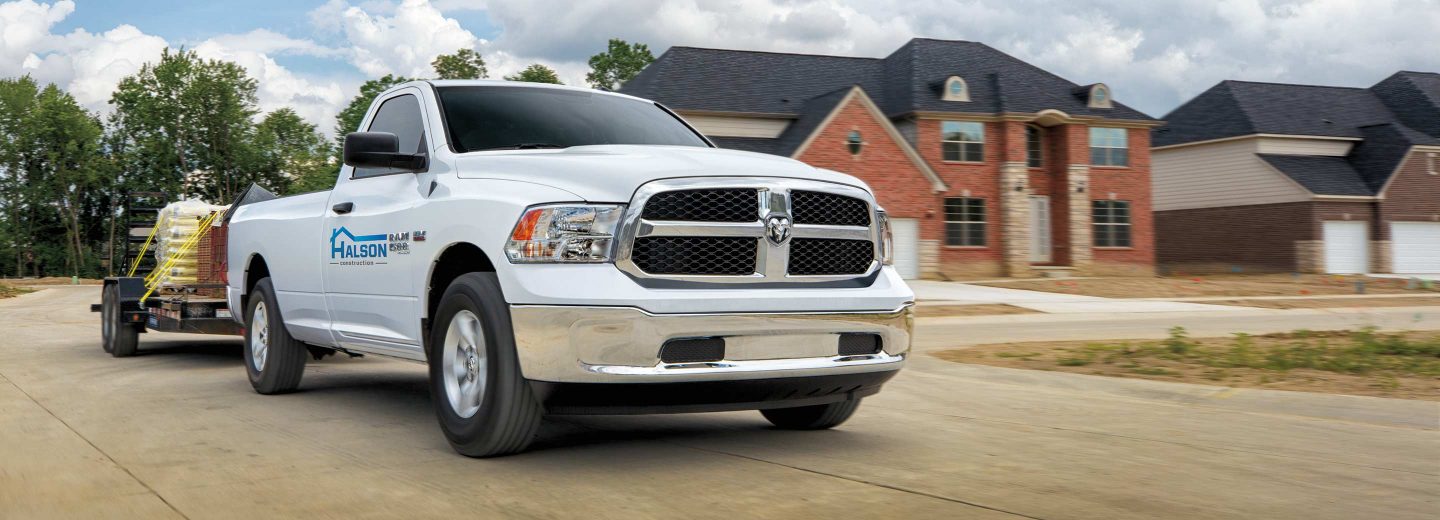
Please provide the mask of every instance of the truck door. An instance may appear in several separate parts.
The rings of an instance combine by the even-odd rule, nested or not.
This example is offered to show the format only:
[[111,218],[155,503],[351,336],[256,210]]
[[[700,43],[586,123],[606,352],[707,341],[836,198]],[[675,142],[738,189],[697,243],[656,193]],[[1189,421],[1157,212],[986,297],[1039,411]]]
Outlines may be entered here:
[[[413,270],[418,267],[410,252],[410,241],[415,230],[406,215],[421,199],[415,173],[378,168],[358,168],[343,165],[340,179],[332,193],[324,222],[325,241],[322,252],[324,287],[336,338],[341,345],[411,358],[423,355]],[[426,123],[418,90],[403,89],[382,100],[366,131],[394,133],[398,138],[401,151],[427,153]]]

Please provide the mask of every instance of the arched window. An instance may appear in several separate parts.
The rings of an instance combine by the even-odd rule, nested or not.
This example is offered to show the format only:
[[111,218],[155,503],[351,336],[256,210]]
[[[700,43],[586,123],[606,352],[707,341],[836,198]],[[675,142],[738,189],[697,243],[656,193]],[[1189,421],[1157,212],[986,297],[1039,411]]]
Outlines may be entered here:
[[968,86],[964,80],[957,76],[952,76],[945,81],[942,99],[948,101],[957,101],[966,102],[970,101]]
[[1037,125],[1032,124],[1026,126],[1026,138],[1027,166],[1034,168],[1043,166],[1043,129]]
[[1111,94],[1107,86],[1103,84],[1096,84],[1090,87],[1088,106],[1094,108],[1111,108]]

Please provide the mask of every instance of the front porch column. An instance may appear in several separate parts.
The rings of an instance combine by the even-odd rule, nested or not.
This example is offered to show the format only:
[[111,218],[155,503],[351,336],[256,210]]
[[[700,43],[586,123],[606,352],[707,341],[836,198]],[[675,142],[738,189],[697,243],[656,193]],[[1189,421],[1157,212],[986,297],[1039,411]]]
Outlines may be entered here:
[[1035,275],[1030,265],[1030,246],[1031,238],[1029,173],[1025,162],[1006,162],[1001,165],[1000,178],[1000,197],[1003,240],[1002,259],[1006,275],[1013,277],[1030,277]]
[[1093,266],[1093,252],[1091,187],[1089,181],[1089,166],[1082,164],[1072,164],[1067,166],[1067,191],[1069,211],[1069,244],[1071,264],[1077,274],[1090,274]]

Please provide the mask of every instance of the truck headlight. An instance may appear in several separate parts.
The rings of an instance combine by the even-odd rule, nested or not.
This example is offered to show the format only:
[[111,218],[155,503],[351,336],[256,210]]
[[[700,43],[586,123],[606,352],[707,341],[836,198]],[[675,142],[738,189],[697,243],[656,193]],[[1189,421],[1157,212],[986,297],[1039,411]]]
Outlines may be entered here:
[[504,250],[511,263],[602,263],[611,261],[613,238],[620,222],[625,205],[549,205],[528,208],[516,224]]
[[877,210],[877,221],[880,228],[880,240],[881,258],[884,265],[893,265],[893,254],[894,246],[892,230],[887,212],[883,210]]

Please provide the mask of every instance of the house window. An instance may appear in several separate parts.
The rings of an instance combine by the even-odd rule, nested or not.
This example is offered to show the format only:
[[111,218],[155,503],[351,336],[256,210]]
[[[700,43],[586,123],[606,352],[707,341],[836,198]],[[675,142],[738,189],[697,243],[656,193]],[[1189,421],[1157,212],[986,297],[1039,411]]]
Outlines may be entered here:
[[865,144],[859,131],[857,130],[852,130],[847,137],[846,143],[848,149],[852,155],[858,155],[861,151],[864,144]]
[[985,199],[962,197],[962,198],[945,198],[945,220],[946,246],[958,246],[981,247],[986,246],[985,231]]
[[967,102],[971,100],[968,93],[968,86],[964,80],[957,76],[951,76],[946,80],[942,94],[942,99],[946,101],[956,101]]
[[983,162],[984,132],[983,123],[975,122],[967,122],[945,121],[942,125],[942,160],[949,161]]
[[1042,130],[1039,126],[1033,125],[1026,125],[1027,166],[1033,168],[1043,166],[1042,137]]
[[1090,127],[1089,132],[1091,159],[1091,164],[1098,166],[1128,166],[1128,141],[1126,128],[1112,128]]
[[1131,232],[1130,201],[1095,200],[1093,204],[1092,219],[1094,231],[1094,246],[1099,247],[1131,247]]
[[1112,108],[1111,97],[1107,86],[1100,84],[1096,84],[1090,87],[1089,98],[1087,105],[1092,108]]

